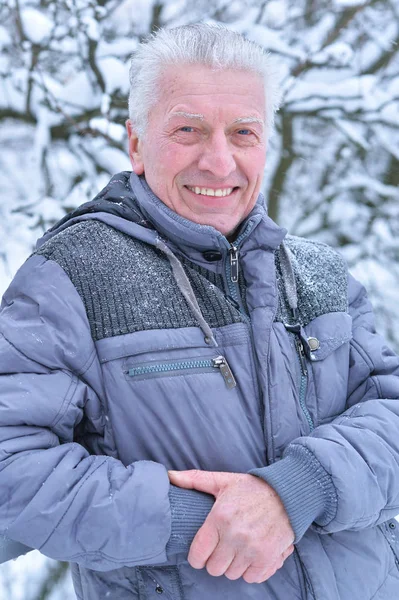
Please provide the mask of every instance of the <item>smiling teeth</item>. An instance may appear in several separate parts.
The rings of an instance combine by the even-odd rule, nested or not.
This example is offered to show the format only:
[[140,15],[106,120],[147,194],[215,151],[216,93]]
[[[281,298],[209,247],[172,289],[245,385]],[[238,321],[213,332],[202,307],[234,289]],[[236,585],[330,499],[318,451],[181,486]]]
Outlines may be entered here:
[[193,187],[187,186],[191,191],[197,194],[211,196],[223,197],[231,194],[234,188],[220,189],[216,189],[216,190],[208,188]]

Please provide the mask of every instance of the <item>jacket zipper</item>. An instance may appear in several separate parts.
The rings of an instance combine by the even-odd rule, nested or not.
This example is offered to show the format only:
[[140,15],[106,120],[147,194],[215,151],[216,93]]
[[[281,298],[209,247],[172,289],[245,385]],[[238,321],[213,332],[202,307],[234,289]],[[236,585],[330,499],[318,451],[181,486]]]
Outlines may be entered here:
[[233,389],[236,385],[235,378],[225,357],[221,355],[211,359],[198,359],[188,360],[184,359],[175,361],[167,361],[154,364],[148,363],[129,368],[126,372],[130,377],[139,377],[147,375],[160,375],[170,373],[183,373],[189,371],[199,371],[214,372],[215,368],[219,370],[223,378],[228,389]]
[[226,276],[229,298],[232,300],[236,307],[244,316],[248,321],[248,316],[243,307],[241,298],[237,288],[238,287],[239,269],[239,249],[238,245],[231,244],[228,251],[229,255],[229,260],[226,260],[225,266]]
[[230,251],[229,249],[230,255],[230,273],[231,281],[234,283],[238,283],[238,247],[231,244]]
[[[225,260],[225,272],[228,292],[231,300],[235,303],[237,308],[243,316],[248,326],[250,337],[250,342],[253,364],[256,365],[255,348],[251,323],[249,316],[245,310],[238,288],[239,270],[239,249],[242,242],[251,232],[255,224],[250,222],[241,235],[236,239],[234,243],[229,244],[229,260]],[[264,435],[264,421],[265,409],[260,394],[260,387],[256,368],[254,373],[255,381],[256,393],[259,409],[259,413],[263,435]]]
[[303,345],[302,341],[299,336],[294,334],[295,336],[295,343],[297,354],[299,360],[301,376],[300,378],[299,393],[299,400],[301,408],[304,414],[311,432],[314,428],[314,424],[305,402],[307,388],[308,378],[308,373],[306,359]]
[[[240,312],[243,312],[249,323],[248,315],[241,308],[242,302],[237,290],[239,270],[239,245],[245,235],[237,237],[235,244],[231,244],[229,249],[230,259],[230,266],[226,260],[226,277],[231,298],[236,302],[240,308]],[[295,340],[295,345],[300,366],[301,377],[300,377],[299,400],[301,407],[309,426],[311,432],[314,428],[314,424],[305,402],[308,380],[308,373],[305,353],[302,341],[299,335],[294,334]],[[303,575],[303,583],[307,591],[315,598],[314,592],[312,587],[304,565],[296,547],[295,554]],[[262,424],[262,430],[264,430],[264,407],[260,401]],[[253,337],[251,332],[251,345],[253,349]]]
[[250,222],[241,235],[232,243],[228,243],[229,261],[226,261],[225,266],[226,280],[230,298],[236,303],[238,308],[249,323],[249,318],[243,306],[241,297],[237,289],[239,276],[239,249],[242,242],[251,232],[255,224]]

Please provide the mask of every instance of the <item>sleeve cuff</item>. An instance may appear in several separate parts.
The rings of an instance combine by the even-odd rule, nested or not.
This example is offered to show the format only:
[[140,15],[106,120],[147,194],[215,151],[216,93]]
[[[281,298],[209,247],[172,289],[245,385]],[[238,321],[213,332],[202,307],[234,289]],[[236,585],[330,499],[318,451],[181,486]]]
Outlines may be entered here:
[[169,497],[171,510],[171,535],[166,548],[167,556],[182,551],[188,551],[195,536],[207,517],[213,505],[215,500],[213,496],[201,492],[185,489],[170,485]]
[[303,535],[314,521],[320,526],[326,526],[334,517],[337,510],[337,497],[336,490],[331,477],[310,450],[303,446],[297,444],[289,447],[286,452],[284,458],[268,466],[249,471],[249,473],[265,480],[276,491],[284,505],[295,535],[294,543],[299,542]]

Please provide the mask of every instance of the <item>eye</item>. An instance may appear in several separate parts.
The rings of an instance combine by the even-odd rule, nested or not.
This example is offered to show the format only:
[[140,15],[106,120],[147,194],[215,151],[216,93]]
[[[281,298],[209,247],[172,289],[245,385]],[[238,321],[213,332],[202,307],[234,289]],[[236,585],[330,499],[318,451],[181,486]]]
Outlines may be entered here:
[[238,134],[246,136],[247,135],[253,134],[252,133],[252,131],[248,129],[241,129],[237,131]]
[[190,126],[184,126],[180,128],[179,131],[186,132],[190,132],[190,133],[194,131],[194,128]]

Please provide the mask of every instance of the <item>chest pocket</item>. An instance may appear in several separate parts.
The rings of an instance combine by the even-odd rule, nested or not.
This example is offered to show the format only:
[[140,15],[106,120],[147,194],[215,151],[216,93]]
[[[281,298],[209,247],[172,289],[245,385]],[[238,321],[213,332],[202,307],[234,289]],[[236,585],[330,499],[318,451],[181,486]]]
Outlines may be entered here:
[[108,401],[109,417],[119,457],[126,464],[139,460],[150,460],[162,463],[168,468],[180,470],[195,469],[247,472],[255,464],[264,464],[265,454],[260,408],[254,386],[252,358],[248,328],[242,323],[227,326],[216,332],[218,347],[206,345],[202,332],[197,328],[174,329],[136,332],[119,340],[102,341],[98,346],[102,359],[102,367]]
[[315,319],[303,328],[305,341],[304,348],[307,367],[306,406],[312,419],[313,427],[326,423],[345,410],[347,396],[349,367],[349,342],[352,337],[352,320],[348,313],[337,312],[323,315]]

